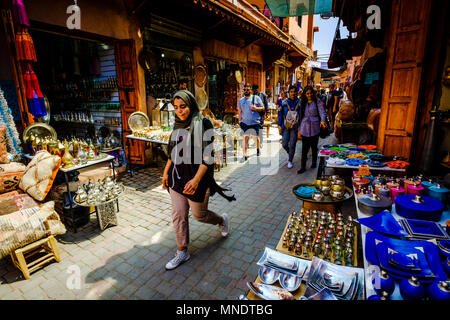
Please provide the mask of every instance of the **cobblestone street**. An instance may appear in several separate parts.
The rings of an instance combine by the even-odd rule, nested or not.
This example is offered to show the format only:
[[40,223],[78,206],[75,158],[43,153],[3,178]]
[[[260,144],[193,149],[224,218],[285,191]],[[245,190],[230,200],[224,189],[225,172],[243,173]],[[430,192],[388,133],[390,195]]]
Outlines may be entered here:
[[[277,131],[274,126],[271,130],[272,153],[279,155],[280,161],[271,174],[261,175],[261,168],[269,166],[257,162],[255,150],[251,148],[250,159],[245,163],[230,163],[214,173],[218,184],[233,189],[231,193],[236,195],[237,201],[231,203],[217,195],[210,199],[210,209],[220,214],[227,212],[231,220],[231,232],[227,238],[222,238],[218,227],[199,223],[190,217],[190,260],[174,270],[166,272],[164,265],[174,256],[176,245],[171,218],[171,206],[169,194],[161,186],[161,168],[144,169],[132,175],[128,173],[121,176],[127,191],[121,196],[118,225],[100,231],[95,214],[91,215],[91,222],[76,233],[69,229],[65,235],[57,237],[62,260],[58,263],[52,263],[32,274],[30,280],[25,280],[8,257],[0,261],[0,299],[230,299],[234,300],[248,291],[246,283],[255,279],[259,268],[256,264],[266,247],[275,248],[291,211],[300,209],[301,203],[291,193],[291,188],[296,184],[313,180],[317,169],[310,169],[303,175],[295,174],[299,167],[301,143],[297,143],[297,151],[292,169],[286,168],[287,154],[281,147]],[[265,161],[268,143],[264,145],[260,161]],[[81,280],[78,288],[75,279],[78,270]],[[320,140],[320,144],[328,143],[331,138]]]

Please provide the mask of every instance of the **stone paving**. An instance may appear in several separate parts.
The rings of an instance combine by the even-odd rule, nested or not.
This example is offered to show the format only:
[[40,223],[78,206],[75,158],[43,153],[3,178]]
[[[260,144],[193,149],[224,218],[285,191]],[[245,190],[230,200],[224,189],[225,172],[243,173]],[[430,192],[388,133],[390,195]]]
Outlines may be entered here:
[[[288,215],[301,207],[301,202],[291,194],[291,188],[296,184],[313,180],[317,169],[311,169],[301,175],[296,174],[300,162],[301,143],[298,143],[293,169],[286,168],[287,154],[281,147],[277,130],[273,126],[270,137],[272,152],[280,162],[271,170],[267,164],[259,163],[252,149],[250,160],[245,163],[230,163],[214,173],[218,183],[231,189],[238,201],[230,203],[218,195],[211,198],[209,208],[220,214],[226,212],[231,219],[231,232],[227,238],[222,238],[218,227],[197,222],[191,216],[190,223],[190,260],[174,270],[166,272],[164,265],[174,256],[176,245],[171,219],[171,204],[169,195],[161,186],[161,168],[144,169],[130,176],[127,172],[122,178],[127,190],[120,199],[119,225],[101,231],[98,227],[96,216],[92,214],[90,223],[74,233],[69,229],[66,234],[57,236],[62,262],[52,263],[32,274],[30,280],[25,280],[20,272],[13,266],[9,257],[0,260],[0,299],[184,299],[188,300],[207,299],[236,299],[248,290],[245,282],[255,280],[259,268],[256,264],[266,247],[275,248],[285,225]],[[268,143],[262,149],[261,162],[267,159]],[[319,143],[330,143],[331,137]]]

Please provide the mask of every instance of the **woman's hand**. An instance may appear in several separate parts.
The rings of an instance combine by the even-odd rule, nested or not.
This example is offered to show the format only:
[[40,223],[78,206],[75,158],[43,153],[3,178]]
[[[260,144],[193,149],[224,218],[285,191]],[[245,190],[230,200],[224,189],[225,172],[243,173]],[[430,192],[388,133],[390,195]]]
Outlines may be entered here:
[[325,121],[321,121],[320,123],[320,127],[326,128],[327,126],[326,122]]
[[278,131],[281,136],[282,134],[282,130],[281,126],[278,126]]
[[169,189],[168,188],[168,174],[164,174],[162,180],[162,185],[165,190]]
[[198,187],[199,181],[196,181],[198,180],[194,178],[192,179],[186,183],[185,187],[183,191],[184,194],[193,195]]
[[301,140],[301,133],[299,129],[297,135],[297,140]]

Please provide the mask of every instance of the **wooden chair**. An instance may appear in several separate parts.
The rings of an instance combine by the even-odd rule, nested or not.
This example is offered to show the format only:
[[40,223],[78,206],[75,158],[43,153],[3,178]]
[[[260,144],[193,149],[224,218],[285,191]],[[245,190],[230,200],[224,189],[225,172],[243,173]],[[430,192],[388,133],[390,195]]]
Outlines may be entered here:
[[23,273],[25,279],[29,279],[31,273],[42,267],[53,260],[57,262],[61,261],[59,252],[56,241],[52,235],[34,242],[23,247],[15,250],[10,254],[12,261],[17,268]]

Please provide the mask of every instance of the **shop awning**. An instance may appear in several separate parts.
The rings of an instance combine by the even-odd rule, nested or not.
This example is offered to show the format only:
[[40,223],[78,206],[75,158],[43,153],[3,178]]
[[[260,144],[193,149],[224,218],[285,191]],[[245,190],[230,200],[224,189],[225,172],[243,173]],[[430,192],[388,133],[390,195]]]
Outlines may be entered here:
[[[256,35],[263,39],[270,41],[274,45],[280,46],[289,49],[289,35],[283,32],[266,17],[261,13],[256,10],[246,1],[238,0],[236,4],[226,0],[193,0],[193,3],[202,7],[206,7],[210,11],[220,15],[225,18],[225,20],[239,26],[244,30],[248,32]],[[264,45],[262,41],[258,41],[260,45]]]
[[333,0],[265,0],[266,3],[271,12],[273,17],[288,17],[319,14],[332,12],[332,8]]

